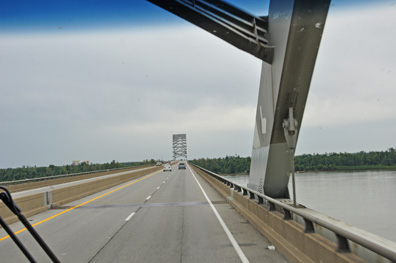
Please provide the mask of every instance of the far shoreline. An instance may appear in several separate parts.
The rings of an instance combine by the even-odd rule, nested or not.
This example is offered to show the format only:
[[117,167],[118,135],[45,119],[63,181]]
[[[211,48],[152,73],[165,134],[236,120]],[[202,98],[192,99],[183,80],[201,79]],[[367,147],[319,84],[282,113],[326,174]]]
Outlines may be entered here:
[[[314,170],[300,171],[296,171],[296,174],[314,173],[318,173],[322,172],[329,173],[349,172],[359,172],[378,171],[396,171],[396,166],[391,166],[386,168],[382,167],[353,167],[340,169],[332,170]],[[247,173],[235,173],[233,174],[218,174],[221,176],[233,176],[246,175],[250,175]]]

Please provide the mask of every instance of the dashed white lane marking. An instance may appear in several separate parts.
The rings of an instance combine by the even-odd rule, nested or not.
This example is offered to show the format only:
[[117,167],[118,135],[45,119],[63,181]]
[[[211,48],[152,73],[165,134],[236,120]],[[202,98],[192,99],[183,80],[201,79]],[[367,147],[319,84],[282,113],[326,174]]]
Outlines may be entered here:
[[157,190],[161,188],[159,187],[157,187]]
[[163,185],[165,182],[166,181],[163,181]]
[[199,182],[195,176],[193,172],[189,166],[188,167],[189,169],[194,178],[202,192],[213,211],[224,230],[235,250],[238,255],[243,263],[249,263],[249,261],[242,250],[223,220],[214,206]]
[[147,197],[146,200],[149,200],[151,197],[151,195]]
[[131,213],[125,220],[125,221],[129,221],[135,214],[135,212]]

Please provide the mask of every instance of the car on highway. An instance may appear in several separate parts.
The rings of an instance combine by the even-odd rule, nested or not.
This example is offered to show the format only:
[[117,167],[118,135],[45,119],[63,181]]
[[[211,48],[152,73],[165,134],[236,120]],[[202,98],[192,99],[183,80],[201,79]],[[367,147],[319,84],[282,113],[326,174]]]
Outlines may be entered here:
[[158,162],[157,161],[156,166],[161,166],[162,164],[162,162]]
[[172,171],[172,169],[171,165],[167,164],[166,163],[163,167],[163,171],[165,172],[166,171]]
[[182,169],[186,169],[186,164],[182,162],[178,164],[178,168],[179,170]]

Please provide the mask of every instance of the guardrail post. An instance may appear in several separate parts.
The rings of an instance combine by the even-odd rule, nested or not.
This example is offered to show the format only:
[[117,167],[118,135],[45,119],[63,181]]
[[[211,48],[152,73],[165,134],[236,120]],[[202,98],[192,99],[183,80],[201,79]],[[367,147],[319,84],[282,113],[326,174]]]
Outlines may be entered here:
[[44,205],[47,206],[51,206],[52,202],[52,191],[47,191],[45,192],[44,193]]
[[283,211],[284,209],[284,218],[282,219],[287,220],[291,220],[292,218],[291,212],[288,210],[284,208]]
[[276,209],[274,203],[273,203],[269,201],[268,200],[269,206],[269,211],[275,211]]
[[312,222],[312,221],[309,220],[305,218],[304,217],[305,227],[304,233],[314,233],[315,231],[314,226]]
[[348,240],[344,237],[338,234],[336,234],[337,239],[338,243],[337,252],[341,253],[345,253],[350,252],[349,243],[348,245]]
[[258,196],[258,204],[263,204],[263,198],[260,196]]
[[243,188],[242,191],[243,189],[243,194],[244,196],[247,195],[247,190]]
[[255,197],[254,193],[250,192],[249,193],[250,195],[250,199],[255,199]]

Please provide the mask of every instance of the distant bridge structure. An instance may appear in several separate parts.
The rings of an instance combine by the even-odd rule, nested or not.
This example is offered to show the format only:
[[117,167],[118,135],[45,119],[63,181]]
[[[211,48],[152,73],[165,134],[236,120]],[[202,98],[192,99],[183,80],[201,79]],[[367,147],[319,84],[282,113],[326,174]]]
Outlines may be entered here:
[[318,51],[331,0],[294,0],[270,1],[268,16],[256,16],[244,11],[239,8],[221,0],[146,0],[186,20],[263,61],[258,99],[252,154],[252,158],[248,187],[273,198],[290,198],[288,188],[290,174],[294,174],[294,154]]
[[177,160],[179,158],[186,159],[187,161],[187,145],[186,134],[174,134],[173,137],[173,160]]

